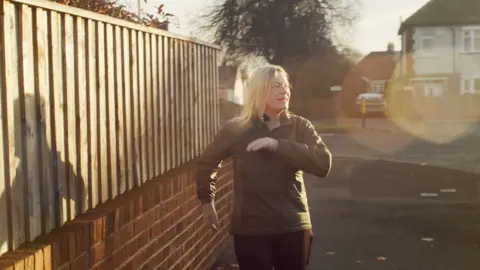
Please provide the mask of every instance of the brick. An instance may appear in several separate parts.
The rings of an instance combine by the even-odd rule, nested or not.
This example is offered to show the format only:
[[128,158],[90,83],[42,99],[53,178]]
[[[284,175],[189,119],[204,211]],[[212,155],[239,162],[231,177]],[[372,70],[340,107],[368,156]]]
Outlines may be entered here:
[[169,199],[166,203],[166,209],[167,213],[171,213],[176,207],[176,203],[177,203],[175,199],[176,198],[173,198]]
[[113,261],[113,269],[117,269],[128,259],[127,254],[127,246],[124,246],[120,248],[112,255]]
[[105,231],[104,222],[104,218],[102,217],[95,219],[92,222],[93,230],[93,234],[92,245],[104,240],[106,234]]
[[127,225],[120,229],[120,245],[123,245],[129,241],[133,236],[134,235],[133,230],[133,223],[131,223]]
[[130,209],[131,211],[130,204],[125,204],[121,205],[119,209],[120,213],[119,214],[119,227],[122,227],[130,222],[132,218],[131,219]]
[[83,224],[77,228],[79,229],[75,231],[75,241],[76,245],[75,249],[78,254],[88,251],[90,244],[91,237],[90,232],[89,225],[87,224]]
[[90,267],[94,266],[104,259],[106,255],[105,252],[105,242],[99,242],[93,246],[90,252]]
[[44,247],[42,251],[43,252],[43,256],[44,262],[43,260],[44,269],[46,270],[55,269],[56,267],[57,266],[53,264],[54,259],[53,258],[52,245],[48,245]]
[[127,244],[127,255],[129,258],[138,252],[139,245],[138,244],[138,238],[136,238]]
[[47,270],[44,266],[44,253],[42,249],[40,248],[39,248],[35,250],[34,257],[35,266],[34,267],[35,270]]
[[155,224],[156,220],[156,213],[155,209],[151,209],[150,211],[145,214],[144,213],[144,217],[145,229],[146,229],[150,227],[154,224]]
[[145,249],[146,258],[149,258],[153,256],[157,251],[158,240],[152,240]]
[[105,256],[107,256],[111,254],[121,246],[121,236],[119,232],[117,232],[107,237],[104,242],[104,252]]
[[138,216],[141,216],[144,212],[143,200],[143,196],[145,196],[144,194],[140,194],[139,197],[134,200],[135,201],[136,201],[138,208]]
[[63,265],[71,259],[70,254],[70,235],[68,234],[64,234],[66,235],[62,235],[58,243],[58,265]]
[[162,234],[163,232],[162,222],[161,221],[157,221],[157,222],[153,224],[150,228],[150,233],[152,238],[154,238]]
[[0,269],[5,270],[14,270],[14,267],[13,262],[0,262]]
[[141,232],[146,229],[146,216],[140,216],[139,218],[134,221],[134,234],[137,235]]
[[95,270],[110,270],[114,269],[113,264],[113,260],[112,256],[109,256],[97,266],[96,265]]
[[153,195],[152,201],[153,205],[157,205],[161,202],[163,198],[161,196],[161,187],[159,186],[155,187],[154,187],[152,191]]
[[143,205],[144,211],[148,211],[149,210],[155,205],[154,202],[154,195],[153,190],[147,190],[145,194],[143,194]]
[[[88,269],[90,264],[89,260],[90,260],[88,252],[85,252],[82,254],[74,260],[71,264],[71,270],[83,270]],[[37,270],[36,268],[35,270]]]
[[162,202],[163,203],[160,203],[156,209],[157,215],[156,220],[158,220],[164,217],[167,213],[166,208],[166,204]]
[[58,270],[71,270],[71,265],[67,263],[68,264],[65,264],[58,268]]
[[138,244],[140,248],[142,248],[148,244],[150,240],[150,232],[149,230],[145,230],[145,231],[141,233],[138,237]]
[[115,210],[108,212],[105,217],[104,221],[104,225],[105,235],[107,236],[117,231],[118,231],[119,227],[118,220],[119,220],[118,215],[119,215],[119,211],[115,209]]
[[136,270],[133,268],[132,261],[130,261],[123,266],[118,270]]

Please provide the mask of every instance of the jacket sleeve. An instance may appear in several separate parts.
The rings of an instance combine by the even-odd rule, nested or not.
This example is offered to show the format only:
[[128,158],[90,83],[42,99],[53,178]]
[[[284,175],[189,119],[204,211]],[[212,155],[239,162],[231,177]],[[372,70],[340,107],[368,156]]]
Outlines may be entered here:
[[209,203],[213,201],[215,197],[217,173],[221,167],[221,162],[229,156],[230,152],[229,150],[232,139],[227,127],[225,125],[216,135],[214,139],[206,148],[197,160],[195,177],[197,190],[197,196],[202,204]]
[[303,119],[297,122],[297,128],[299,129],[298,136],[298,141],[299,142],[287,139],[278,139],[279,144],[278,145],[277,152],[284,160],[292,165],[297,169],[321,177],[326,177],[329,173],[331,169],[332,159],[331,153],[315,129],[311,122],[305,119]]

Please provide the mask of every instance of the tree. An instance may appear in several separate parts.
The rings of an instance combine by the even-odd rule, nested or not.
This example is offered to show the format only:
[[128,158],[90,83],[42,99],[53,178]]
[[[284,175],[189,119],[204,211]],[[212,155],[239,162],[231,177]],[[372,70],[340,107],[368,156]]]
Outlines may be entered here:
[[133,12],[128,10],[124,5],[119,4],[117,0],[52,0],[52,1],[66,5],[91,11],[102,14],[132,22],[140,23],[144,25],[160,29],[167,30],[171,19],[175,17],[173,14],[167,13],[164,10],[164,6],[162,3],[159,7],[158,5],[156,14],[146,14],[145,18],[139,18],[137,14]]
[[[264,57],[269,63],[283,65],[290,75],[296,94],[292,99],[299,111],[312,94],[312,83],[305,83],[305,74],[309,74],[309,79],[318,79],[318,74],[314,74],[318,66],[322,64],[322,59],[328,57],[335,66],[337,61],[343,61],[343,57],[337,51],[332,41],[332,35],[334,27],[351,23],[354,18],[354,5],[341,6],[346,0],[224,0],[219,4],[213,7],[212,11],[204,16],[209,22],[203,29],[214,32],[214,42],[225,48],[226,54],[239,58],[250,55]],[[300,76],[305,89],[299,89],[297,80]]]

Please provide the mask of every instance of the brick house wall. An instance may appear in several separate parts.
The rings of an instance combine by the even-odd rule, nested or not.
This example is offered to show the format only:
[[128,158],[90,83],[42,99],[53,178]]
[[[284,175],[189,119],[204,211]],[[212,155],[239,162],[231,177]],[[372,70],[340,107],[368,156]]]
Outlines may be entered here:
[[105,203],[46,235],[12,252],[7,253],[0,257],[0,269],[17,270],[47,270],[54,269],[65,270],[150,269],[208,269],[214,262],[219,253],[228,242],[232,192],[231,166],[230,161],[224,165],[218,175],[216,202],[221,227],[215,232],[207,227],[203,219],[200,204],[196,197],[196,191],[194,177],[194,161],[152,180],[141,186]]

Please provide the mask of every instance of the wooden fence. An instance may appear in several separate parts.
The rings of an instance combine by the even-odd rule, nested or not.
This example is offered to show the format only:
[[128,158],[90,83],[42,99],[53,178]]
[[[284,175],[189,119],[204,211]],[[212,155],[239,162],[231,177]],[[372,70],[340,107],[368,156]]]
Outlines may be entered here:
[[49,232],[80,214],[196,157],[213,137],[218,128],[219,119],[217,59],[218,47],[155,29],[42,0],[12,0],[2,2],[0,62],[0,139],[0,254]]

